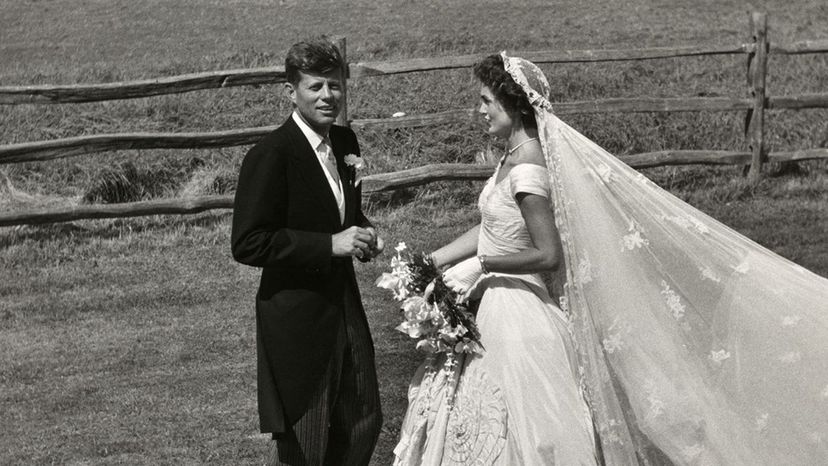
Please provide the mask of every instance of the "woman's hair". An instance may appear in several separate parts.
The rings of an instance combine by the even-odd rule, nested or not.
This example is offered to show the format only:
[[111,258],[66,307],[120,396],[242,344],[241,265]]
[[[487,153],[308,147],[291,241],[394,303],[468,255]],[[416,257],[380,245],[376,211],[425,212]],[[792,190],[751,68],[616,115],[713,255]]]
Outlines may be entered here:
[[473,70],[474,75],[481,83],[489,88],[495,97],[507,111],[520,114],[522,122],[525,127],[537,128],[537,124],[534,115],[534,111],[525,92],[521,88],[511,77],[505,69],[502,57],[498,55],[491,55],[474,65]]
[[295,85],[301,80],[300,72],[319,74],[326,74],[343,67],[343,60],[337,47],[324,35],[296,43],[289,49],[285,61],[285,68],[286,78],[288,82]]

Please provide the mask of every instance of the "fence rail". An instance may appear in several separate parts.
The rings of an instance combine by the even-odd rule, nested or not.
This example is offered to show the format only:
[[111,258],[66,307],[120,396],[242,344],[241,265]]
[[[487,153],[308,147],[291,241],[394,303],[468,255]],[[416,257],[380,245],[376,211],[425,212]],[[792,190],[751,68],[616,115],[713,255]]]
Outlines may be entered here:
[[263,68],[204,72],[162,78],[97,84],[10,86],[0,87],[0,105],[77,103],[140,98],[162,95],[183,93],[201,90],[240,86],[268,84],[285,82],[284,66]]
[[[553,103],[556,113],[562,115],[589,113],[735,111],[746,112],[745,151],[671,150],[618,156],[634,168],[689,164],[720,164],[751,165],[751,179],[758,180],[763,162],[828,159],[828,149],[808,149],[784,152],[768,152],[765,139],[765,109],[787,109],[828,108],[828,92],[768,97],[765,90],[769,54],[793,55],[828,52],[828,40],[809,40],[783,44],[770,43],[767,36],[767,17],[759,12],[751,16],[751,41],[738,45],[662,47],[623,50],[604,50],[532,51],[515,53],[537,63],[569,63],[606,62],[733,54],[747,55],[747,96],[741,97],[613,98],[583,101]],[[139,98],[237,86],[271,84],[285,82],[284,66],[204,72],[162,78],[98,84],[17,86],[0,86],[0,105],[41,104],[62,104]],[[224,147],[252,144],[276,127],[267,126],[212,132],[102,134],[0,145],[0,164],[40,161],[103,152],[140,149],[170,149]],[[86,218],[105,218],[163,214],[183,214],[233,206],[227,195],[197,198],[104,205],[0,214],[0,226],[68,221]],[[399,172],[366,176],[363,180],[364,194],[420,185],[440,180],[483,179],[491,175],[490,167],[451,164],[426,166]],[[347,65],[346,78],[364,78],[427,71],[467,68],[485,56],[475,54],[455,56],[353,63]],[[459,109],[430,114],[387,118],[347,120],[347,96],[338,123],[346,123],[357,129],[388,129],[463,122],[472,119],[473,109]],[[348,60],[343,38],[339,43],[343,56]]]
[[35,209],[23,212],[15,212],[0,214],[0,227],[27,224],[32,225],[65,222],[83,219],[92,219],[115,218],[170,214],[192,214],[214,209],[233,208],[233,196],[203,196],[205,197],[156,200],[119,204],[83,205],[68,207]]
[[[40,161],[111,151],[143,149],[183,149],[237,146],[252,144],[277,127],[266,126],[214,132],[166,133],[117,133],[81,136],[42,141],[0,145],[0,164]],[[749,99],[720,97],[699,98],[619,98],[577,102],[555,103],[555,113],[561,115],[622,112],[626,113],[647,112],[743,111],[751,109],[754,102]],[[465,122],[473,119],[474,111],[470,109],[457,109],[433,114],[408,116],[395,118],[350,120],[351,127],[361,129],[389,129]],[[828,93],[771,97],[766,99],[765,108],[778,109],[828,108]]]
[[[233,196],[225,195],[148,201],[119,204],[89,205],[55,208],[44,208],[22,212],[0,213],[0,227],[28,224],[32,225],[90,219],[116,218],[168,214],[192,214],[214,209],[227,209],[233,207]],[[478,181],[487,179],[493,172],[493,167],[475,164],[432,164],[402,171],[364,176],[359,182],[364,195],[420,186],[437,181]],[[722,151],[669,150],[620,156],[620,160],[636,169],[670,165],[702,164],[707,165],[744,165],[751,162],[751,152]],[[828,148],[768,153],[769,162],[795,161],[819,159],[828,160]]]
[[784,44],[770,44],[770,52],[777,54],[799,54],[822,53],[828,53],[828,40],[822,39],[824,40],[810,40],[794,42],[786,45]]
[[[285,83],[285,74],[283,66],[257,68],[203,72],[161,78],[96,84],[0,86],[0,105],[77,103],[129,99],[239,86]],[[734,46],[702,46],[664,47],[621,50],[526,51],[514,53],[537,63],[576,63],[658,59],[680,57],[754,53],[754,44],[746,43]],[[360,62],[349,64],[349,78],[355,78],[438,70],[468,68],[486,55],[480,54],[390,61]],[[828,53],[828,40],[794,42],[789,44],[770,44],[770,53],[781,54]]]

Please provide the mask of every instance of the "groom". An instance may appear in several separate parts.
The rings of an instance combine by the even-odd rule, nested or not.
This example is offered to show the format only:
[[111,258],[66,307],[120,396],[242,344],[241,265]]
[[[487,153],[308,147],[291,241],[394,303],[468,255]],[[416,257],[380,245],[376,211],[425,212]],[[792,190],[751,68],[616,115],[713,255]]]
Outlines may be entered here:
[[344,63],[336,46],[323,37],[293,44],[285,58],[286,93],[294,109],[283,125],[263,138],[247,154],[242,164],[235,198],[231,250],[236,261],[263,269],[256,300],[258,383],[258,405],[261,431],[273,433],[270,465],[368,465],[382,423],[372,341],[356,281],[352,258],[368,261],[383,250],[383,243],[361,210],[361,196],[355,185],[353,159],[361,154],[355,135],[349,128],[333,125],[341,107]]

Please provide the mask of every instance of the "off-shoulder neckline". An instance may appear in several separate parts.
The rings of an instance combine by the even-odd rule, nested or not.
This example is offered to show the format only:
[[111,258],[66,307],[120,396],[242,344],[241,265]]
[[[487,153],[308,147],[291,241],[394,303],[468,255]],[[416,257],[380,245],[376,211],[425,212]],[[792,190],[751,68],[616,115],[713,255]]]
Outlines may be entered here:
[[497,179],[503,166],[502,164],[498,166],[494,175],[494,184],[498,186],[501,182],[509,177],[513,170],[517,169],[519,167],[526,166],[535,167],[541,170],[546,170],[546,167],[541,166],[530,162],[524,162],[513,165],[510,169],[509,172],[505,175],[499,180]]

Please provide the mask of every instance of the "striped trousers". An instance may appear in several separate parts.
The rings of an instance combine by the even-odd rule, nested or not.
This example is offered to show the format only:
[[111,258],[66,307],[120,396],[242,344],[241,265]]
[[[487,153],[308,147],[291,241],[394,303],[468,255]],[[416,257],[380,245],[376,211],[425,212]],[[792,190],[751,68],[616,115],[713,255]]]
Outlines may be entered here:
[[336,348],[326,373],[316,390],[307,412],[285,434],[280,434],[272,441],[268,464],[272,466],[361,466],[368,465],[382,425],[382,421],[374,358],[373,343],[359,303],[351,290],[346,290],[344,306],[344,323],[338,335]]

